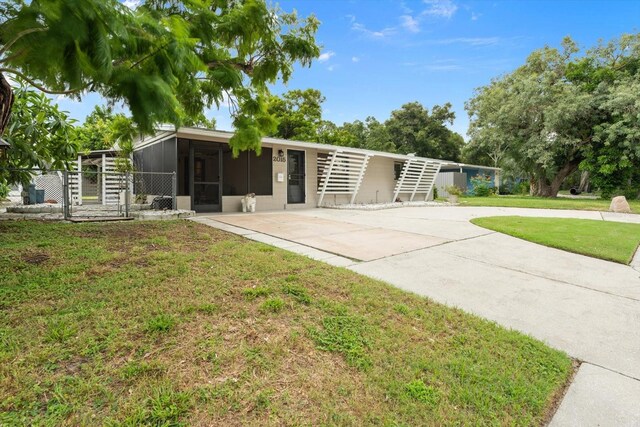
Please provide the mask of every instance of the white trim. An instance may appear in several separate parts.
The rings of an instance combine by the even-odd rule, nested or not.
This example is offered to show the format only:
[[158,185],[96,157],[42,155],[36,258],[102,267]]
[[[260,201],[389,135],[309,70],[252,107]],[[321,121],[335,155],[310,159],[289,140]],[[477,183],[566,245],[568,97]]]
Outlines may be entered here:
[[155,135],[147,139],[143,139],[139,140],[134,143],[134,151],[156,144],[164,141],[169,138],[178,136],[176,132],[162,132]]

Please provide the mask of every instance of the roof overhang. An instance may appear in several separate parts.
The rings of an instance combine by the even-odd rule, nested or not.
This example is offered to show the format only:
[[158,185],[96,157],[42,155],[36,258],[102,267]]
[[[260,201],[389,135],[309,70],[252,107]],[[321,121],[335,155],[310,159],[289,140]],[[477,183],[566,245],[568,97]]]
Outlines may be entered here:
[[[315,149],[321,152],[335,152],[352,153],[394,159],[400,161],[405,161],[414,158],[423,159],[440,163],[444,167],[470,167],[494,170],[502,170],[499,168],[464,164],[455,162],[448,160],[420,157],[409,154],[404,154],[392,153],[348,147],[317,143],[292,140],[269,137],[263,137],[261,142],[267,146],[280,146],[303,149]],[[206,141],[225,143],[229,143],[230,139],[234,136],[234,132],[216,130],[194,127],[181,127],[177,129],[169,125],[159,126],[156,134],[150,137],[146,137],[141,139],[135,143],[135,149],[137,150],[172,137],[191,139],[198,139]]]

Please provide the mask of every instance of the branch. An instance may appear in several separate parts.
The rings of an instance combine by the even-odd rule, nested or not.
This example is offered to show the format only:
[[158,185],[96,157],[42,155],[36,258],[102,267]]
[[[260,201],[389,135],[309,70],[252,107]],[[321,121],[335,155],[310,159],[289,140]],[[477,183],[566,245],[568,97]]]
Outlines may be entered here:
[[26,35],[37,32],[41,32],[46,31],[49,29],[46,27],[42,28],[33,28],[25,30],[17,34],[17,36],[12,40],[7,43],[1,48],[0,49],[0,54],[2,54],[8,50],[13,44]]
[[229,66],[236,69],[244,72],[248,75],[252,74],[254,67],[254,63],[251,61],[247,63],[227,61],[219,61],[215,60],[207,63],[206,62],[206,66],[210,68],[216,68],[222,66]]
[[50,90],[42,86],[19,71],[7,68],[0,68],[0,73],[6,73],[13,74],[23,79],[28,83],[37,89],[45,93],[55,95],[66,95],[76,93],[84,90],[88,87],[86,86],[79,88],[61,91]]

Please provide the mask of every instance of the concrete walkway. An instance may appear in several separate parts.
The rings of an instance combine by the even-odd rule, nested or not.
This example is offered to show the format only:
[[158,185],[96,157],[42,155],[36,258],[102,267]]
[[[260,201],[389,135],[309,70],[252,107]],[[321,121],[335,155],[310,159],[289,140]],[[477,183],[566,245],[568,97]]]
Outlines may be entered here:
[[[405,208],[370,212],[317,209],[296,212],[199,217],[195,220],[290,250],[382,280],[401,288],[465,310],[536,337],[580,360],[583,364],[552,422],[554,426],[596,425],[603,426],[640,425],[640,273],[630,267],[549,248],[477,227],[468,222],[473,217],[507,215],[561,217],[640,223],[640,216],[582,211],[470,207],[429,207],[425,208]],[[392,242],[400,237],[412,243],[404,246]],[[298,232],[293,229],[302,225],[305,230]]]

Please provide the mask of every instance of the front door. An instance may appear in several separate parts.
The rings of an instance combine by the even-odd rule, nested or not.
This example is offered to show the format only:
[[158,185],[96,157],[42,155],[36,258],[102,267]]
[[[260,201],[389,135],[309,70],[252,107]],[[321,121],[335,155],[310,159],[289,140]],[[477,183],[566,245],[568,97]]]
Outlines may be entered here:
[[211,143],[205,144],[192,143],[190,151],[191,180],[192,186],[191,190],[193,210],[197,212],[217,212],[221,211],[221,184],[220,180],[221,174],[221,158],[219,144]]
[[288,191],[287,194],[287,201],[289,204],[300,203],[305,203],[305,152],[297,150],[287,150],[287,160],[288,176],[287,187]]

